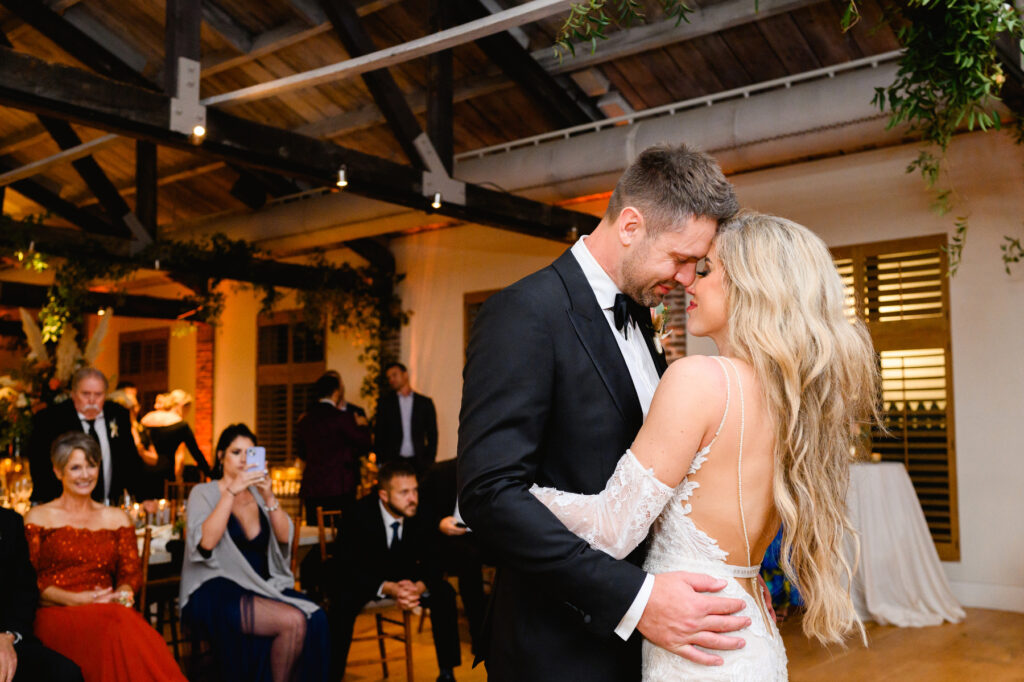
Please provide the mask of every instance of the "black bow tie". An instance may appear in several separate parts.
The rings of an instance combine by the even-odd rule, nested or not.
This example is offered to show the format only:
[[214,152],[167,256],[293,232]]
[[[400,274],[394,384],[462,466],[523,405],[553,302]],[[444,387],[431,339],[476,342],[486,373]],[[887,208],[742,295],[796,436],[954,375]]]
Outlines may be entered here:
[[643,330],[644,325],[650,323],[650,309],[643,306],[635,302],[625,294],[620,293],[615,296],[615,300],[613,306],[613,312],[614,322],[617,329],[624,332],[624,334],[628,339],[628,325],[631,319]]

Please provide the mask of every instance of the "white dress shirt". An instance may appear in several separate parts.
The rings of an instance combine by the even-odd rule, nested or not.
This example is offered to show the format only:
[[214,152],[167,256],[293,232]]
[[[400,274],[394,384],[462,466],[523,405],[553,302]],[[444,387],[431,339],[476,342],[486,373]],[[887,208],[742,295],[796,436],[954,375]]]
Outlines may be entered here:
[[[385,528],[386,536],[386,545],[390,549],[395,531],[392,527],[393,523],[398,522],[399,524],[397,531],[398,535],[398,540],[401,541],[404,529],[404,517],[396,517],[392,515],[382,501],[378,499],[378,502]],[[384,583],[383,581],[378,588],[377,595],[378,599],[386,598],[382,591]]]
[[411,422],[412,416],[414,396],[411,391],[407,396],[400,393],[397,396],[399,407],[403,434],[399,454],[401,457],[410,458],[415,455],[412,436],[412,426]]
[[[615,326],[613,309],[615,296],[622,292],[593,256],[586,245],[584,236],[575,243],[571,250],[593,291],[611,329],[627,366],[641,406],[643,415],[646,419],[655,390],[660,379],[657,369],[641,331],[634,321],[630,320],[627,327],[620,331]],[[654,575],[648,574],[632,604],[615,629],[615,633],[626,641],[635,629],[650,597],[654,583]]]
[[[110,488],[112,476],[112,463],[110,446],[105,419],[102,410],[92,423],[100,446],[103,479],[100,483],[103,487],[103,496],[105,505],[110,503]],[[81,413],[76,413],[80,420],[83,432],[88,434],[89,430],[88,419]]]

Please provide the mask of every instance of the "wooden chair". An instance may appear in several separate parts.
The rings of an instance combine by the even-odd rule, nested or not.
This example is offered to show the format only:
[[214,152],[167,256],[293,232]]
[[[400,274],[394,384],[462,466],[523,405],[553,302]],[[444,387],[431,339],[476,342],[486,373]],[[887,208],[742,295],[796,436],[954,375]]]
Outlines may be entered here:
[[192,482],[165,480],[164,485],[164,496],[173,506],[176,502],[178,506],[183,508],[193,487],[200,484],[196,482]]
[[[379,658],[358,659],[347,663],[347,667],[376,664],[381,664],[383,677],[388,677],[388,661],[406,660],[406,680],[413,682],[414,672],[412,649],[412,615],[410,611],[400,609],[392,598],[369,602],[362,610],[361,614],[371,614],[375,617],[376,634],[354,637],[352,642],[377,640],[380,654]],[[389,639],[402,643],[404,648],[404,655],[388,655],[385,642]],[[401,633],[385,631],[385,623],[402,627]]]
[[299,547],[301,524],[301,514],[293,518],[294,530],[290,550],[290,569],[292,574],[295,579],[295,589],[300,590],[300,583],[298,571],[299,567],[299,559],[298,555]]
[[[317,510],[317,520],[319,544],[322,562],[326,562],[330,555],[328,551],[328,543],[336,538],[338,526],[341,516],[341,510],[326,511],[318,505]],[[330,539],[328,539],[328,527],[330,530]]]
[[[142,572],[142,586],[135,606],[144,618],[164,637],[164,627],[169,625],[171,636],[169,641],[175,660],[180,662],[180,644],[183,640],[180,630],[177,604],[178,588],[180,584],[180,567],[170,575],[154,579],[149,579],[152,536],[152,528],[147,526],[143,538],[143,547],[140,556]],[[150,604],[156,604],[155,614],[150,611]],[[154,591],[159,595],[153,598]]]

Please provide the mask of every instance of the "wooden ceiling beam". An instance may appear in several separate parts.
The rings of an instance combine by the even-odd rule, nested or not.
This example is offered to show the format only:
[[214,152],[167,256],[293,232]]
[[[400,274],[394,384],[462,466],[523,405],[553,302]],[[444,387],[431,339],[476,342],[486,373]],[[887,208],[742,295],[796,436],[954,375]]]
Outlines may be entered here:
[[[194,305],[182,300],[145,296],[91,291],[84,295],[84,308],[95,310],[111,307],[121,316],[160,319],[181,319],[194,310]],[[7,307],[42,308],[48,300],[49,286],[3,281],[0,285],[0,306]]]
[[589,44],[579,45],[575,56],[567,55],[560,60],[549,46],[533,51],[532,56],[548,73],[557,74],[572,72],[632,55],[705,36],[738,26],[747,24],[816,4],[820,4],[822,0],[760,0],[756,3],[749,0],[726,0],[721,3],[702,8],[698,7],[689,16],[689,23],[668,19],[653,23],[640,25],[610,33],[607,40],[600,41],[598,50],[592,50]]
[[98,73],[110,78],[145,88],[153,88],[152,84],[123,59],[109,50],[82,30],[37,0],[0,0],[0,4],[55,43],[62,49],[79,61]]
[[[413,168],[327,142],[237,117],[215,108],[207,109],[208,132],[200,148],[193,147],[184,135],[167,130],[169,99],[166,95],[111,81],[91,73],[0,48],[0,103],[74,121],[131,137],[146,139],[161,144],[309,181],[314,186],[333,186],[340,165],[348,168],[349,192],[430,213],[427,199],[422,196],[422,173]],[[598,221],[592,216],[472,185],[466,185],[466,205],[446,201],[436,212],[453,218],[563,241],[591,231]]]
[[[427,133],[447,174],[452,176],[454,161],[453,104],[453,55],[451,49],[431,54],[428,59],[428,73],[426,119]],[[437,32],[444,30],[454,23],[451,0],[430,0],[431,30]],[[411,108],[406,105],[412,115]]]
[[151,142],[141,140],[137,140],[135,144],[136,150],[136,171],[135,175],[136,203],[136,214],[140,223],[147,233],[150,239],[155,239],[157,234],[158,192],[158,155],[157,146]]
[[[119,236],[122,232],[96,215],[81,209],[70,202],[63,199],[57,194],[38,181],[30,179],[22,179],[13,183],[9,186],[22,195],[41,206],[46,210],[62,218],[86,231],[102,235]],[[17,161],[4,157],[0,157],[0,171],[11,170],[20,166]]]
[[[492,62],[499,66],[506,75],[526,92],[556,128],[571,127],[588,123],[605,118],[572,79],[565,76],[551,76],[509,32],[503,32],[477,39],[476,44]],[[480,0],[463,0],[457,4],[459,18],[463,23],[486,16],[491,13]]]
[[[415,144],[415,140],[423,131],[404,98],[403,93],[386,67],[379,70],[365,72],[360,74],[379,109],[386,119],[393,134],[411,165],[421,170],[427,168]],[[347,0],[321,0],[321,5],[343,46],[351,57],[359,57],[376,52],[377,47],[361,23],[361,19]]]

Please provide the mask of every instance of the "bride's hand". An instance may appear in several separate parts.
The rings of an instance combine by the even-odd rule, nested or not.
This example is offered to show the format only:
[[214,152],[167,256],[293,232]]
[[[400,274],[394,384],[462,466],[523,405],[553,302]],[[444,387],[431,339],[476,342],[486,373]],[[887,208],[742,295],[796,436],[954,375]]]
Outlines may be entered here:
[[703,593],[719,591],[725,587],[726,581],[705,575],[682,572],[656,574],[650,598],[636,628],[650,641],[695,663],[712,666],[722,665],[722,657],[700,650],[697,646],[714,650],[735,650],[745,646],[744,639],[718,634],[737,631],[750,625],[750,618],[729,615],[741,611],[745,606],[744,600],[707,595]]

